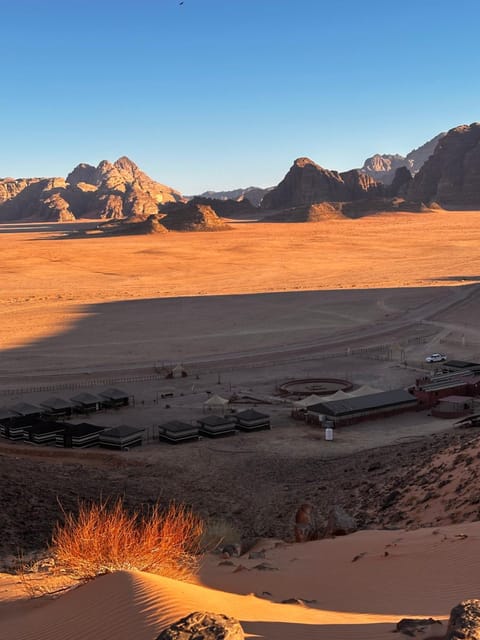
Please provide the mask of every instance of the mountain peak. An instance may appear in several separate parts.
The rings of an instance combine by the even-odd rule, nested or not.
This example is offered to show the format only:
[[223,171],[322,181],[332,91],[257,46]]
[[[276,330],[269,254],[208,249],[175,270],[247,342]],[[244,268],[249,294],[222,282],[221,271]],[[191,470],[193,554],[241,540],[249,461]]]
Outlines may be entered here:
[[121,171],[126,171],[130,173],[136,173],[140,171],[139,167],[134,163],[131,159],[124,155],[117,159],[113,164],[115,167]]
[[309,165],[319,168],[321,168],[316,163],[309,158],[307,157],[299,157],[301,158],[297,158],[294,162],[294,166],[302,168]]

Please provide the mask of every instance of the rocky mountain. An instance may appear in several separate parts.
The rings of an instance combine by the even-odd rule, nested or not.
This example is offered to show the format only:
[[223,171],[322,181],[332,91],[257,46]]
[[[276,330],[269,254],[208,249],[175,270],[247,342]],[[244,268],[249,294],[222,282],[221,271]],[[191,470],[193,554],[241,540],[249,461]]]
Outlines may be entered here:
[[397,154],[378,154],[366,159],[360,171],[366,173],[376,180],[387,185],[391,184],[395,176],[397,169],[404,167],[408,169],[412,175],[415,175],[434,151],[438,143],[447,133],[442,132],[421,146],[411,151],[405,156]]
[[269,192],[273,187],[264,188],[254,187],[249,187],[247,188],[243,188],[227,191],[207,191],[197,196],[193,196],[198,199],[198,197],[217,200],[233,200],[240,201],[247,199],[252,205],[256,207],[260,206],[261,201],[265,194]]
[[184,200],[178,192],[153,180],[138,168],[136,164],[125,156],[112,163],[104,160],[96,167],[86,164],[79,164],[66,178],[39,178],[14,180],[10,179],[0,180],[0,221],[14,220],[65,221],[83,218],[117,219],[126,218],[144,218],[158,213],[159,205],[169,202],[180,202]]
[[353,170],[342,173],[325,169],[307,158],[298,158],[279,185],[264,196],[261,205],[263,209],[284,209],[322,202],[335,202],[355,200],[381,194],[383,190],[383,186],[368,175],[357,170]]
[[474,123],[470,125],[463,125],[450,130],[438,143],[433,153],[415,176],[408,188],[407,193],[408,199],[427,204],[436,203],[443,207],[453,209],[480,209],[480,123]]

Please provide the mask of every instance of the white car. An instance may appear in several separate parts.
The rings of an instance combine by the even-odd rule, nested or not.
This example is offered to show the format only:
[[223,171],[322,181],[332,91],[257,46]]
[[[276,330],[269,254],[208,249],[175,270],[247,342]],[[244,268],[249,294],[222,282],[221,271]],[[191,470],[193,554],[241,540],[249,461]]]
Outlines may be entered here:
[[434,353],[426,357],[425,360],[427,363],[431,363],[442,362],[447,360],[447,356],[443,354],[438,353]]

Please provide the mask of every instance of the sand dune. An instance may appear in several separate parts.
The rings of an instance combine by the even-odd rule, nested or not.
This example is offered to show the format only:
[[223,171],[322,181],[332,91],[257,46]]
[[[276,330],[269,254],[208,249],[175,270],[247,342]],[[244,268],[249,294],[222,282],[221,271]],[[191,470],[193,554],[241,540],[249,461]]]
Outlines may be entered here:
[[[22,614],[2,616],[0,623],[0,640],[109,640],[113,637],[117,640],[154,640],[163,628],[184,615],[197,610],[216,611],[239,618],[247,636],[263,638],[310,640],[389,639],[396,622],[404,616],[446,618],[452,606],[465,598],[478,597],[480,522],[470,524],[412,531],[362,531],[347,537],[294,545],[277,545],[271,540],[259,545],[266,550],[266,559],[234,558],[234,565],[244,565],[245,569],[235,572],[233,565],[219,565],[219,556],[210,556],[206,561],[197,584],[187,584],[141,572],[121,572],[101,577],[55,600],[46,600],[40,607],[37,601],[23,609]],[[316,601],[306,606],[279,603],[288,597]],[[263,572],[253,567],[263,561],[276,569]]]

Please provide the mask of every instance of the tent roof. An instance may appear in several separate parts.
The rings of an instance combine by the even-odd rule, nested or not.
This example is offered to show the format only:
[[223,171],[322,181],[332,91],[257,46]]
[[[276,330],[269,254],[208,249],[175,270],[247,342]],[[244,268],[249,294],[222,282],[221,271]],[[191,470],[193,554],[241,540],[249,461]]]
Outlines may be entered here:
[[229,403],[229,400],[222,397],[216,394],[214,394],[206,400],[203,404],[207,406],[223,406]]
[[474,398],[470,396],[458,395],[450,395],[452,396],[442,397],[444,398],[439,398],[439,402],[445,402],[458,404],[459,403],[464,404],[462,403],[467,403],[474,400]]
[[86,392],[83,392],[79,394],[71,398],[71,399],[74,403],[87,404],[91,404],[100,402],[100,398],[90,393]]
[[30,415],[41,414],[42,410],[41,408],[28,403],[20,402],[8,408],[18,414],[26,416]]
[[339,417],[372,410],[386,408],[391,406],[404,405],[417,402],[415,397],[403,389],[399,389],[362,396],[349,398],[342,400],[331,401],[320,403],[309,408],[310,412],[325,414]]
[[381,392],[382,391],[378,389],[367,385],[362,385],[357,389],[350,392],[348,394],[349,397],[358,397],[366,395],[370,395]]
[[263,413],[259,412],[254,409],[247,409],[243,411],[236,414],[236,418],[247,420],[253,420],[268,419],[270,415]]
[[333,394],[326,396],[320,397],[322,398],[318,401],[321,402],[327,402],[341,400],[345,399],[350,398],[350,394],[343,391],[339,389]]
[[116,437],[125,437],[139,433],[145,432],[143,428],[137,428],[126,425],[121,425],[119,426],[105,429],[103,433],[107,436]]
[[302,399],[295,402],[294,401],[294,406],[301,407],[306,407],[320,402],[324,399],[320,396],[315,394],[312,394]]
[[197,419],[198,424],[204,424],[209,426],[213,426],[230,425],[236,426],[236,422],[235,418],[230,416],[226,417],[221,417],[212,415]]
[[121,390],[114,388],[109,388],[99,394],[101,396],[113,400],[118,399],[129,398],[128,393],[125,392]]
[[69,401],[58,397],[50,397],[40,403],[42,407],[45,407],[49,409],[58,409],[71,408],[73,404]]

